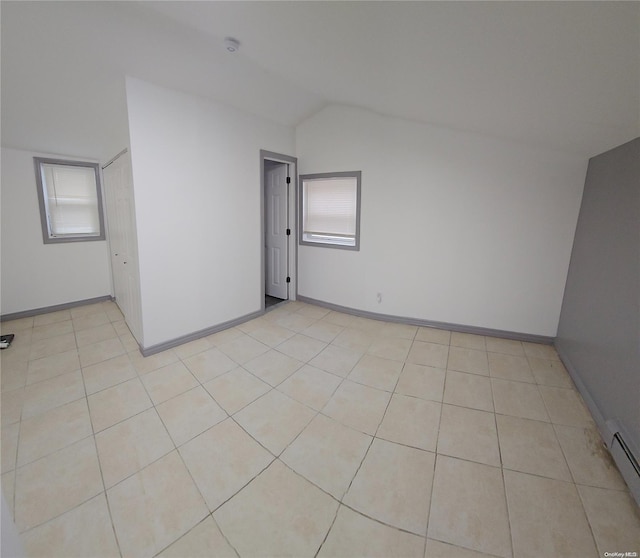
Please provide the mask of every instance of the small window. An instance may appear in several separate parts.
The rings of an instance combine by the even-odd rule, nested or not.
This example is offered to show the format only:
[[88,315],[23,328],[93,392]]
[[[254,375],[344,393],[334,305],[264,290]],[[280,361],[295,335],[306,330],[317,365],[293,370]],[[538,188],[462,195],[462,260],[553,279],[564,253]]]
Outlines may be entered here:
[[300,244],[321,246],[355,250],[359,250],[360,206],[361,170],[351,172],[344,172],[301,175],[299,180],[300,220]]
[[34,158],[44,244],[51,243],[101,240],[105,239],[99,169],[98,164],[84,162],[39,158]]

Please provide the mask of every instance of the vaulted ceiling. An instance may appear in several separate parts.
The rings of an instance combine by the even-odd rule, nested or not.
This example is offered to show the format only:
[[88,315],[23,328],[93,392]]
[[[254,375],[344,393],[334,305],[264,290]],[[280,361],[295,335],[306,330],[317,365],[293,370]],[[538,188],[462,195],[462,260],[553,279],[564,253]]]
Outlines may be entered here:
[[[216,100],[292,127],[329,103],[354,105],[392,116],[592,156],[640,135],[640,3],[636,2],[260,2],[19,2],[1,1],[2,32],[2,145],[27,149],[104,158],[126,139],[126,106],[123,85],[125,74]],[[224,36],[234,36],[242,43],[239,52],[230,55],[222,46]]]

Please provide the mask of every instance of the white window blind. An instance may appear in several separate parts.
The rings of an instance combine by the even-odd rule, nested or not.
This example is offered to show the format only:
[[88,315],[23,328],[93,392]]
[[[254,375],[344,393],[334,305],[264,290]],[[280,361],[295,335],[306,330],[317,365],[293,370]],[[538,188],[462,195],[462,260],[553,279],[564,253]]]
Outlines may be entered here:
[[357,179],[353,177],[336,177],[338,178],[305,180],[303,184],[304,192],[303,222],[304,226],[303,234],[307,235],[332,236],[348,239],[355,239],[356,231],[357,201]]
[[53,237],[81,235],[86,236],[99,236],[101,232],[95,170],[89,167],[75,166],[47,163],[41,163],[41,170],[49,233]]

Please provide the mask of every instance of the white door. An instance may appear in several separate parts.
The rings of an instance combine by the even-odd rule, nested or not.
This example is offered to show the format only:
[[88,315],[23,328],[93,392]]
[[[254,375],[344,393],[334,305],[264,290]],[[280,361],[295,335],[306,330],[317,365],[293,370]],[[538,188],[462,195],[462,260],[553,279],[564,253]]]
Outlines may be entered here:
[[103,177],[107,211],[114,291],[116,302],[122,312],[131,331],[138,341],[142,343],[141,332],[141,312],[139,290],[139,281],[137,255],[137,245],[135,233],[135,216],[134,212],[130,154],[126,152],[103,169]]
[[276,165],[268,165],[265,169],[265,263],[265,277],[266,281],[265,290],[267,295],[283,299],[288,299],[287,271],[288,267],[288,186],[287,182],[288,164],[281,163]]

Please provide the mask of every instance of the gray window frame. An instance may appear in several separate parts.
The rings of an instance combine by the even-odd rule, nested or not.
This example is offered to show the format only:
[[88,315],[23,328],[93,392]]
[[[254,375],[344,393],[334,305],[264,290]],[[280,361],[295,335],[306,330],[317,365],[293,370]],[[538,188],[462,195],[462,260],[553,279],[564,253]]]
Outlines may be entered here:
[[[298,239],[299,245],[338,249],[356,251],[360,251],[360,230],[361,208],[361,171],[344,171],[342,172],[336,172],[320,173],[300,175],[298,182]],[[304,240],[304,184],[305,180],[321,179],[330,179],[333,178],[355,178],[357,183],[356,188],[356,221],[355,244],[354,246],[345,245],[319,241],[312,241]]]
[[[51,244],[77,242],[101,241],[106,240],[100,169],[98,163],[74,160],[69,160],[50,158],[34,157],[34,165],[42,231],[43,239],[44,244]],[[98,235],[90,235],[84,234],[57,236],[52,236],[50,229],[46,206],[41,164],[51,164],[63,166],[74,166],[94,169],[99,220],[99,225],[100,231]]]

